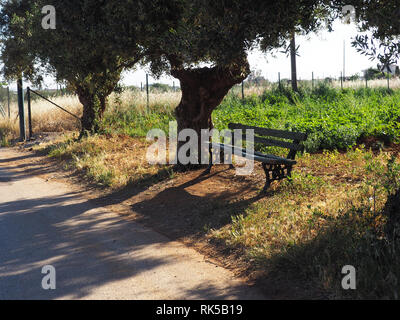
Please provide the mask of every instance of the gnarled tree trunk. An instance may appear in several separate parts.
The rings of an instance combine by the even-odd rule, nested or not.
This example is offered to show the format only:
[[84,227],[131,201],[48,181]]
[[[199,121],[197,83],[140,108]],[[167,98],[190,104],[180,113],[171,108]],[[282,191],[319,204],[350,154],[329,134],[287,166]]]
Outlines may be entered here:
[[[247,77],[250,72],[250,68],[246,58],[242,58],[232,62],[231,66],[222,68],[217,66],[210,68],[186,69],[175,59],[170,58],[171,67],[171,74],[180,80],[182,94],[182,98],[175,111],[178,127],[178,133],[185,129],[193,129],[197,134],[200,140],[202,129],[212,129],[213,127],[211,116],[213,111],[222,101],[226,95],[233,86],[242,82]],[[180,141],[178,144],[178,150],[188,141]]]
[[85,135],[90,134],[98,133],[100,128],[99,123],[102,119],[106,108],[106,101],[107,97],[104,95],[97,95],[90,92],[81,87],[77,89],[78,98],[83,106],[83,112],[81,120],[82,127],[81,129],[80,138]]

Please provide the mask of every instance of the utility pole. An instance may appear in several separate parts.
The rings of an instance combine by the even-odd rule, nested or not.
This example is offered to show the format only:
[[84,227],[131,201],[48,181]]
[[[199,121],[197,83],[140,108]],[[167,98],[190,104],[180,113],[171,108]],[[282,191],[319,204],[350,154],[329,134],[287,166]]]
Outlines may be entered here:
[[292,76],[291,77],[292,87],[293,91],[297,92],[298,91],[297,78],[297,73],[296,54],[296,49],[295,34],[293,33],[290,45],[291,65],[291,72]]
[[21,75],[17,81],[18,101],[19,114],[20,126],[20,138],[21,142],[26,141],[26,133],[25,122],[24,105],[24,101],[23,86],[22,77]]

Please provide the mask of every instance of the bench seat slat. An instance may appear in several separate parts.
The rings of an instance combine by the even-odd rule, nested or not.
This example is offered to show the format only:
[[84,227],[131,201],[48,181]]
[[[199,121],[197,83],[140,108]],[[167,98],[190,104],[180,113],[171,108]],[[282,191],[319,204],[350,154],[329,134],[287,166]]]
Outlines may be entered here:
[[248,159],[252,159],[263,163],[272,164],[282,164],[293,165],[297,163],[295,160],[292,160],[283,158],[273,155],[269,155],[254,151],[253,155],[249,153],[244,149],[236,146],[222,144],[218,143],[211,143],[212,148],[216,148],[221,149],[232,151],[232,154],[235,155],[234,151],[237,150],[240,155]]
[[[302,151],[303,149],[303,147],[301,145],[288,142],[284,141],[269,139],[259,137],[255,136],[254,139],[255,142],[270,146],[274,146],[286,148],[291,150]],[[245,138],[247,137],[243,136],[243,140],[247,139]]]
[[287,131],[278,130],[274,129],[263,128],[241,124],[231,123],[227,127],[232,130],[237,129],[248,130],[246,129],[254,130],[255,134],[266,136],[275,137],[294,140],[301,141],[305,141],[307,138],[307,134],[303,133]]

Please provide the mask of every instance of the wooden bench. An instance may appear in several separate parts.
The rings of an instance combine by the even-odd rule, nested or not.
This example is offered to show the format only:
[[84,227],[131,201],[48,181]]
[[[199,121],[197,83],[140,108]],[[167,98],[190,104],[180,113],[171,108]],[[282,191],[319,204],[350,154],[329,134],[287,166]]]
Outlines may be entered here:
[[[245,158],[256,161],[261,162],[266,176],[266,183],[263,192],[267,191],[273,181],[277,181],[291,176],[293,166],[297,163],[295,159],[297,152],[304,152],[304,147],[301,143],[307,139],[307,134],[302,133],[270,129],[238,124],[230,123],[228,127],[231,131],[236,129],[245,130],[254,130],[254,143],[266,146],[274,146],[289,149],[289,155],[285,158],[274,155],[261,153],[256,151],[252,152],[249,152],[235,145],[234,141],[232,144],[215,143],[209,142],[210,159],[209,166],[205,173],[206,174],[210,173],[213,165],[213,156],[217,151],[221,152],[221,150],[227,151],[232,155],[239,155]],[[291,140],[291,142],[280,140],[271,139],[271,137]],[[242,134],[242,141],[248,141],[246,134]],[[232,163],[229,167],[233,168]]]

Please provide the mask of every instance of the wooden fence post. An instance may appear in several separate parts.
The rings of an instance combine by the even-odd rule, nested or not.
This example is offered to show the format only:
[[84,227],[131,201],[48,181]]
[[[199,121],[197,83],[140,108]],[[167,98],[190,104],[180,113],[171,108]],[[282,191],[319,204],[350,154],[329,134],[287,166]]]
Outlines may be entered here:
[[278,77],[279,89],[281,92],[281,81],[280,72],[278,72]]
[[390,73],[387,73],[387,80],[388,90],[390,90]]
[[341,90],[343,90],[343,72],[341,72],[341,77],[340,75],[341,83]]
[[312,72],[312,89],[314,89],[314,72]]
[[24,105],[23,88],[22,75],[17,81],[17,82],[18,102],[20,126],[20,139],[22,142],[26,140],[26,131],[25,122]]
[[146,74],[146,86],[147,102],[147,111],[149,114],[149,108],[150,110],[149,103],[149,85],[148,78],[148,74]]
[[29,140],[31,140],[33,136],[32,125],[32,121],[31,104],[31,96],[30,87],[27,87],[27,94],[28,112],[28,120],[29,136]]
[[9,120],[11,118],[10,105],[10,93],[9,86],[7,87],[7,91],[8,107],[8,116]]

